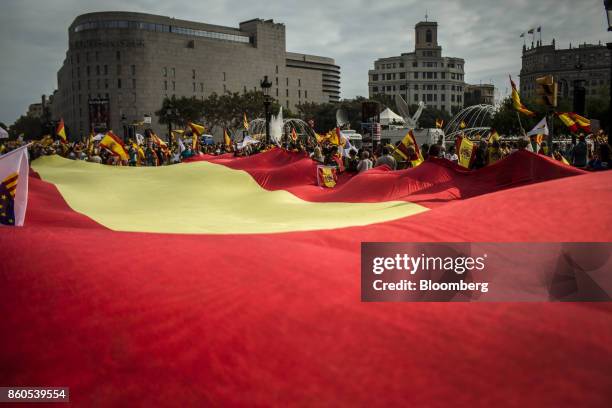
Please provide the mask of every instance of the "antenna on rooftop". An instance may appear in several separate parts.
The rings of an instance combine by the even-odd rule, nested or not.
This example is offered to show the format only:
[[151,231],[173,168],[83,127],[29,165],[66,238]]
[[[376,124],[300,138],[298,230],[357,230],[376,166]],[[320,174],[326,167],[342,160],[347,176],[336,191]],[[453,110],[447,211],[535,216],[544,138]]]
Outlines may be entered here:
[[426,9],[425,18],[426,23],[428,20],[428,10]]

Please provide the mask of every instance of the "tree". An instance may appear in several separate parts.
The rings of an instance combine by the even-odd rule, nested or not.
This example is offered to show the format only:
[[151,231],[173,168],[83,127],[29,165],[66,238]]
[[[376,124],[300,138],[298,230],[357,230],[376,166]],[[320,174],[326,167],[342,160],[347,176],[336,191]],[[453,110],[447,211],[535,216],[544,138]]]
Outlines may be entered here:
[[24,139],[28,140],[39,139],[42,137],[43,130],[43,126],[40,118],[38,118],[27,116],[22,116],[15,121],[15,122],[9,129],[9,134],[12,138],[16,138],[20,135],[24,134]]

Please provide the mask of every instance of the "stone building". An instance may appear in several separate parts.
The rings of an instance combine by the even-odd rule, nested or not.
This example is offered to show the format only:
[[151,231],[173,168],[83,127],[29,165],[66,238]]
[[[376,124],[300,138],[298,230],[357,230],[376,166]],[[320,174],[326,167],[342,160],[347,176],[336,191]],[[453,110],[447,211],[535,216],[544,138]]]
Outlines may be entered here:
[[416,104],[420,101],[425,102],[428,107],[444,110],[450,113],[460,110],[464,104],[464,93],[466,85],[464,81],[464,60],[460,58],[442,56],[442,48],[438,43],[437,32],[438,26],[436,22],[424,21],[415,25],[415,46],[414,51],[396,56],[377,59],[374,63],[374,69],[368,72],[369,78],[368,85],[370,98],[377,94],[392,95],[401,94],[408,104]]
[[465,88],[464,98],[466,107],[480,104],[484,104],[495,105],[495,86],[491,84],[487,84],[471,85],[467,84]]
[[543,45],[538,41],[535,46],[528,47],[524,46],[522,54],[522,67],[520,75],[520,85],[521,97],[526,98],[536,97],[536,78],[552,74],[559,86],[558,97],[572,99],[576,81],[580,80],[585,88],[587,99],[590,95],[594,95],[604,87],[609,87],[610,81],[610,68],[611,64],[610,51],[603,45],[582,44],[577,47],[571,46],[566,49],[557,49],[554,38],[551,45]]
[[126,122],[142,121],[144,116],[152,116],[152,128],[160,134],[165,134],[165,127],[159,124],[154,112],[160,109],[165,97],[192,97],[204,99],[213,93],[238,92],[260,89],[260,82],[266,74],[273,84],[270,94],[282,105],[293,110],[299,104],[305,102],[338,102],[340,95],[340,69],[331,58],[286,52],[285,43],[285,26],[270,20],[254,19],[240,23],[238,29],[147,14],[127,12],[99,12],[78,16],[69,28],[69,45],[64,62],[57,75],[58,87],[53,113],[55,118],[63,117],[74,138],[87,134],[92,127],[100,128],[107,127],[120,132],[123,118]]

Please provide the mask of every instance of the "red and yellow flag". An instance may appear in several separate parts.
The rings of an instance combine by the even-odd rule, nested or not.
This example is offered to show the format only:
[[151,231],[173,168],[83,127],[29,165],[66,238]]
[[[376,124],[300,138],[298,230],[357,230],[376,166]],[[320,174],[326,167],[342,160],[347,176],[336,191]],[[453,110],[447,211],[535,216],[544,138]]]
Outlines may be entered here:
[[249,129],[249,123],[247,119],[246,113],[244,113],[243,116],[243,123],[244,129],[248,131]]
[[496,141],[498,142],[501,140],[500,136],[496,130],[492,128],[488,139],[488,143],[492,143]]
[[59,123],[58,124],[56,131],[57,136],[60,137],[62,143],[65,144],[67,143],[67,137],[64,123],[63,118],[61,118]]
[[461,166],[465,168],[470,168],[475,158],[476,154],[476,145],[466,137],[462,136],[458,136],[456,142],[456,150],[459,158],[457,163]]
[[231,137],[230,137],[228,132],[227,129],[224,129],[224,142],[226,146],[226,147],[231,148],[232,146],[232,142]]
[[328,188],[332,188],[336,186],[337,182],[337,171],[335,167],[327,166],[318,166],[317,169],[318,173],[317,178],[319,186]]
[[[418,145],[415,138],[412,130],[409,131],[399,145],[394,150],[393,154],[398,161],[410,161],[412,166],[412,167],[416,167],[424,161]],[[414,152],[409,151],[411,146]]]
[[512,98],[514,109],[523,114],[527,116],[535,116],[535,113],[529,110],[522,104],[516,85],[513,81],[511,77],[512,76],[509,76],[512,89]]
[[298,138],[295,128],[292,128],[291,135],[291,139],[295,142],[297,142]]
[[442,129],[443,125],[444,125],[444,121],[441,119],[436,119],[436,128],[438,129]]
[[566,112],[564,113],[557,113],[557,115],[562,122],[568,127],[570,131],[575,132],[579,130],[587,133],[591,133],[591,121],[575,113],[571,112]]
[[123,160],[127,160],[129,158],[124,145],[122,141],[111,131],[108,131],[105,135],[100,142],[100,146],[108,150],[115,155],[120,157],[122,161]]

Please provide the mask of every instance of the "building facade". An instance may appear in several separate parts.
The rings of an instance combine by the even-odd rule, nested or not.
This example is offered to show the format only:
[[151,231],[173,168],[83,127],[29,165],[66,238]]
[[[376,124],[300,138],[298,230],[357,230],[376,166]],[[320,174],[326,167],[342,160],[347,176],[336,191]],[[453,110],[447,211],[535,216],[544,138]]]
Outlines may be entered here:
[[285,26],[270,20],[254,19],[240,23],[238,28],[225,27],[148,14],[125,12],[99,12],[78,16],[69,28],[69,46],[64,62],[57,75],[58,84],[53,113],[55,119],[62,117],[75,138],[88,133],[92,127],[102,127],[106,122],[111,129],[122,129],[124,123],[141,122],[145,116],[151,116],[153,129],[164,135],[165,126],[159,124],[154,113],[161,108],[163,99],[167,97],[192,97],[204,99],[213,93],[242,92],[249,90],[260,90],[260,82],[266,74],[273,84],[269,94],[285,107],[291,109],[304,102],[338,102],[340,95],[340,67],[330,58],[286,52],[285,43]]
[[495,105],[495,86],[491,84],[487,84],[471,85],[467,84],[465,87],[464,99],[465,107],[481,104]]
[[577,47],[571,46],[567,49],[556,49],[554,38],[551,45],[543,45],[538,41],[535,46],[528,47],[524,46],[522,54],[522,67],[520,75],[520,81],[521,97],[526,98],[536,97],[536,78],[548,75],[552,75],[558,83],[558,98],[572,98],[574,89],[577,81],[581,81],[585,89],[587,97],[601,91],[601,88],[610,86],[610,72],[611,62],[609,50],[603,45],[582,44]]
[[438,44],[437,33],[438,23],[426,21],[415,25],[415,51],[397,56],[378,59],[374,63],[374,69],[368,72],[369,78],[368,85],[370,98],[378,94],[394,96],[399,93],[409,104],[416,104],[421,101],[425,102],[427,106],[452,113],[458,111],[463,107],[465,86],[464,77],[464,58],[442,57],[442,47]]

